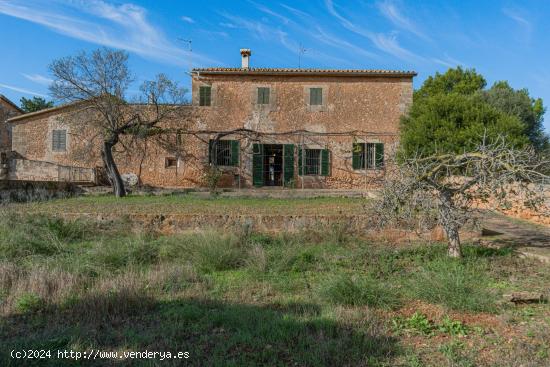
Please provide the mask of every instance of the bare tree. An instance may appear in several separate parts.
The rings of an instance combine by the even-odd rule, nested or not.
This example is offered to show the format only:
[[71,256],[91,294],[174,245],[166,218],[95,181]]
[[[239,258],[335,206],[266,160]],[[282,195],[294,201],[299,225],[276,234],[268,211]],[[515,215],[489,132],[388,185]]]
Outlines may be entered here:
[[394,165],[384,182],[379,199],[374,201],[373,208],[378,226],[397,225],[401,228],[406,225],[424,230],[432,228],[436,225],[441,225],[448,239],[448,256],[455,257],[462,257],[459,231],[463,225],[476,219],[474,212],[480,205],[499,207],[513,205],[519,198],[524,206],[548,213],[548,208],[544,202],[543,183],[549,178],[542,171],[550,162],[537,156],[531,147],[520,150],[509,147],[504,138],[499,138],[490,143],[485,139],[474,151],[457,154],[443,154],[426,157],[412,157]]
[[134,139],[143,139],[157,132],[163,122],[175,116],[183,104],[186,91],[161,73],[152,81],[145,81],[140,88],[140,96],[130,103],[127,99],[127,90],[134,81],[127,64],[128,54],[122,51],[103,48],[90,53],[82,52],[75,56],[69,56],[54,61],[50,66],[55,81],[50,86],[51,94],[58,100],[70,103],[81,102],[85,107],[86,113],[73,113],[65,121],[80,128],[91,129],[96,132],[101,144],[101,156],[115,195],[121,197],[127,194],[113,155],[114,148],[121,145],[123,149],[136,145],[131,143]]

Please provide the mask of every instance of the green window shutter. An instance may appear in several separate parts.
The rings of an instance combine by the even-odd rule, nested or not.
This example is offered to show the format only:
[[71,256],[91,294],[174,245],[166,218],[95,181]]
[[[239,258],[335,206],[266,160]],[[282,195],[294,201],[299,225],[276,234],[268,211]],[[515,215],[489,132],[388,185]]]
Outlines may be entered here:
[[329,150],[324,148],[321,152],[321,175],[326,176],[330,175],[329,174],[330,166],[330,160],[329,162],[330,157]]
[[294,178],[294,144],[285,144],[284,147],[284,182],[285,186],[290,185]]
[[301,146],[300,146],[298,150],[298,173],[301,177],[303,174],[303,164],[302,166],[303,158],[303,150]]
[[258,89],[257,87],[258,94],[257,99],[257,103],[260,104],[269,104],[270,93],[270,89],[267,87],[259,87]]
[[231,140],[231,165],[234,166],[238,166],[239,164],[239,155],[240,151],[239,146],[239,141],[237,140]]
[[363,144],[361,143],[353,143],[352,152],[352,168],[355,170],[362,169],[361,165],[363,152]]
[[211,87],[209,86],[200,86],[199,89],[199,105],[202,106],[210,106],[211,104]]
[[208,163],[210,163],[210,165],[213,161],[212,152],[213,154],[213,146],[214,140],[210,139],[209,141],[208,156]]
[[253,168],[252,166],[253,172],[253,186],[260,187],[264,185],[263,159],[263,144],[253,144]]
[[365,168],[368,169],[374,169],[375,167],[375,159],[374,155],[375,151],[375,144],[373,143],[366,143],[365,146],[366,151],[365,154]]
[[310,88],[310,105],[322,105],[322,88]]
[[382,168],[384,165],[384,144],[382,143],[376,143],[375,146],[375,162],[376,168]]

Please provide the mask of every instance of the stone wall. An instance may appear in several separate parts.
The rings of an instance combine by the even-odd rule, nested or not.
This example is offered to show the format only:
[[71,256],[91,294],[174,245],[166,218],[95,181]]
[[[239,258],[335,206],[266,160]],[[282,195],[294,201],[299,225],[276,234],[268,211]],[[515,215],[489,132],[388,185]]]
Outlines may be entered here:
[[25,159],[10,159],[7,179],[11,181],[34,181],[57,182],[69,182],[87,184],[95,184],[96,178],[94,169],[70,166],[65,166],[43,161],[37,161]]
[[11,150],[11,132],[10,125],[6,121],[8,118],[19,115],[21,112],[15,108],[12,104],[8,103],[4,96],[0,96],[0,152],[7,152]]
[[[183,109],[180,115],[164,123],[164,127],[187,130],[230,130],[245,128],[263,133],[259,141],[243,135],[229,135],[223,138],[240,140],[240,161],[238,167],[223,167],[222,186],[248,187],[252,185],[252,147],[254,142],[277,144],[293,144],[330,150],[330,176],[304,176],[303,187],[334,188],[360,188],[372,186],[385,171],[353,170],[351,164],[353,142],[381,142],[386,144],[386,156],[391,150],[391,146],[397,141],[400,117],[405,113],[412,102],[412,77],[336,76],[200,76],[192,80],[193,106]],[[97,132],[67,123],[66,115],[75,112],[69,108],[63,108],[13,121],[13,148],[22,158],[90,168],[102,166],[97,141],[95,145],[90,142],[98,137]],[[121,173],[137,174],[142,184],[167,187],[190,187],[205,186],[208,167],[208,140],[214,136],[200,135],[182,135],[181,148],[173,152],[151,140],[130,154],[120,153],[115,155]],[[51,131],[57,128],[67,128],[67,152],[54,152],[51,148]],[[198,89],[200,85],[212,85],[212,106],[198,106]],[[318,107],[308,105],[308,87],[322,87],[324,104]],[[259,85],[271,87],[270,104],[266,106],[256,104],[256,89]],[[179,156],[177,166],[166,167],[166,157]],[[296,164],[294,186],[302,187]],[[298,130],[306,130],[315,134],[296,134]],[[295,148],[295,162],[297,162],[297,152]]]

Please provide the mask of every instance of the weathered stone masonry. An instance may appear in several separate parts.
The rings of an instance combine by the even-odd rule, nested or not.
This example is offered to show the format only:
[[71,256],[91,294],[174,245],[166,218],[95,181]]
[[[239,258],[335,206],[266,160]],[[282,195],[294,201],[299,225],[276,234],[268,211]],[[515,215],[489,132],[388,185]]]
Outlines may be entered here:
[[[381,159],[379,153],[387,156],[398,137],[399,121],[412,102],[412,79],[416,74],[411,72],[364,70],[259,69],[241,68],[194,69],[192,76],[192,105],[184,109],[182,116],[165,123],[164,127],[197,133],[178,136],[183,148],[177,152],[168,151],[157,144],[148,143],[146,153],[140,156],[123,154],[116,157],[121,173],[135,173],[143,184],[167,187],[193,187],[206,185],[205,176],[213,159],[208,142],[217,135],[200,131],[223,132],[246,129],[257,133],[234,133],[223,137],[227,163],[219,166],[223,173],[221,185],[232,187],[268,186],[274,184],[288,187],[363,188],[384,173],[384,167],[372,163]],[[74,131],[70,124],[63,124],[63,117],[71,107],[63,107],[11,119],[13,134],[13,149],[25,158],[81,167],[101,167],[98,150],[84,159],[76,154],[82,144],[93,132]],[[66,151],[58,152],[52,151],[52,132],[55,128],[67,130]],[[364,149],[363,156],[373,167],[364,168],[354,161],[354,152],[358,147]]]

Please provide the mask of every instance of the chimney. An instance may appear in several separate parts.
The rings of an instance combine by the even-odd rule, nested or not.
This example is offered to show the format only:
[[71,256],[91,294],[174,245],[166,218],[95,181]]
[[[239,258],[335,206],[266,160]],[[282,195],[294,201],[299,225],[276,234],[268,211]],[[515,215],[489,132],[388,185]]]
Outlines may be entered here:
[[240,49],[240,51],[242,58],[242,63],[241,68],[245,69],[249,69],[250,66],[249,59],[250,61],[251,51],[250,49]]

